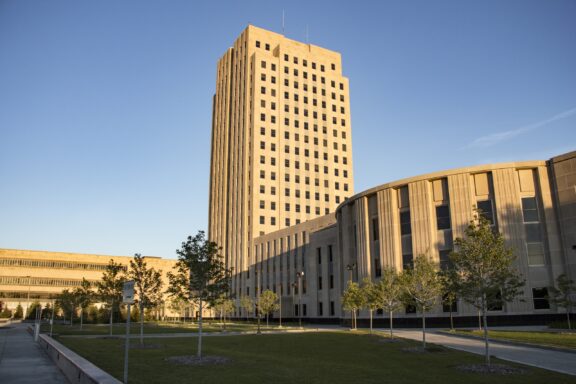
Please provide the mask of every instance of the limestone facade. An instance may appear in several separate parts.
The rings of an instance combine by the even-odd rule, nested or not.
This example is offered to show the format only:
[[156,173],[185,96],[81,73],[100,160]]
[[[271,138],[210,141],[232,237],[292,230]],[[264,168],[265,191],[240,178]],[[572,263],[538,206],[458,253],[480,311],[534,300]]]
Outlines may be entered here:
[[[0,249],[0,300],[5,302],[9,309],[13,309],[20,303],[25,310],[32,301],[49,302],[65,289],[71,290],[79,286],[83,278],[93,283],[100,280],[104,271],[110,260],[128,267],[132,257],[40,251],[5,249]],[[167,272],[171,271],[176,261],[156,257],[146,256],[145,260],[148,266],[162,271],[164,286],[168,286]]]
[[246,276],[253,261],[253,238],[298,224],[335,211],[336,207],[353,193],[349,90],[348,79],[342,75],[341,54],[320,47],[295,41],[278,34],[249,25],[217,63],[216,92],[213,99],[213,114],[209,206],[209,238],[222,246],[227,266],[234,269],[233,294],[245,292],[248,286]]
[[[341,311],[340,297],[348,280],[360,281],[367,277],[377,282],[383,267],[390,266],[400,271],[409,265],[416,255],[427,254],[442,267],[446,266],[455,238],[464,236],[464,230],[473,217],[475,208],[481,209],[503,235],[508,246],[512,248],[516,256],[515,266],[527,281],[518,300],[493,309],[492,315],[524,315],[557,313],[558,309],[546,300],[547,291],[561,273],[567,273],[574,279],[576,226],[574,222],[576,151],[549,160],[485,165],[433,173],[384,184],[353,196],[338,206],[335,215],[329,215],[254,239],[254,261],[252,269],[260,271],[259,287],[282,291],[284,305],[283,316],[292,316],[296,305],[291,288],[298,280],[295,272],[304,271],[306,290],[301,293],[306,316],[313,318],[342,318],[347,316]],[[475,309],[459,301],[456,316],[475,316]],[[439,317],[448,316],[447,309],[440,301],[431,314]],[[414,313],[401,311],[400,317],[417,317]]]

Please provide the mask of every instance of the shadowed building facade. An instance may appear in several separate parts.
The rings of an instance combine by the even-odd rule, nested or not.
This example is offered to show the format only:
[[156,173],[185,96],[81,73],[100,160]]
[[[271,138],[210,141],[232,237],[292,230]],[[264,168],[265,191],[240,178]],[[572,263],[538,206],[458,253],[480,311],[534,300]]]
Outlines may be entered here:
[[[348,280],[360,281],[365,277],[377,282],[384,267],[392,267],[399,271],[408,268],[416,255],[427,255],[441,267],[447,267],[455,238],[463,237],[465,228],[473,218],[475,208],[481,209],[513,250],[516,257],[515,266],[527,282],[519,298],[510,303],[494,303],[490,316],[511,322],[510,316],[524,316],[540,322],[562,312],[547,300],[549,289],[560,274],[567,273],[574,280],[576,232],[574,209],[576,201],[576,151],[549,160],[485,165],[438,172],[387,183],[352,196],[337,208],[336,213],[256,238],[254,244],[255,262],[251,269],[261,277],[257,284],[265,289],[284,289],[283,316],[295,316],[301,309],[303,316],[319,320],[342,319],[348,316],[341,308],[340,298]],[[476,310],[460,300],[455,307],[456,316],[474,318]],[[449,307],[439,300],[430,315],[437,318],[448,317]],[[298,305],[298,271],[303,271],[305,278],[302,291],[302,306]],[[417,318],[417,314],[406,308],[396,315],[403,319]],[[379,312],[375,318],[388,318]]]

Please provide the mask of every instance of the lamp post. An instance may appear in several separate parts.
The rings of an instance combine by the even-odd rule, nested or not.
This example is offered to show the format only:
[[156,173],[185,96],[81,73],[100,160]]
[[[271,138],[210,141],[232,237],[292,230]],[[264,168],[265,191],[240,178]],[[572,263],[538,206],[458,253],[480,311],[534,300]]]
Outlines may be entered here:
[[[350,284],[353,280],[353,271],[356,267],[356,263],[353,263],[346,265],[346,268],[349,272],[349,282]],[[354,318],[354,312],[355,311],[351,310],[351,328],[354,329],[355,329]]]
[[292,318],[293,320],[296,315],[295,307],[296,309],[295,302],[295,292],[297,285],[295,282],[291,284],[292,292]]
[[282,287],[283,289],[282,283],[279,283],[279,328],[282,328]]
[[260,283],[259,270],[255,268],[255,275],[257,282],[256,292],[257,294],[256,308],[257,320],[257,334],[261,334],[260,321],[260,307],[259,309],[260,303]]
[[24,320],[26,320],[28,309],[29,311],[30,305],[30,299],[31,281],[31,276],[27,276],[28,280],[28,286],[27,299],[26,310],[23,315]]
[[298,305],[299,325],[300,328],[302,328],[302,305],[301,301],[302,297],[302,279],[304,276],[304,271],[300,271],[302,272],[297,272],[298,284],[298,292],[299,298]]

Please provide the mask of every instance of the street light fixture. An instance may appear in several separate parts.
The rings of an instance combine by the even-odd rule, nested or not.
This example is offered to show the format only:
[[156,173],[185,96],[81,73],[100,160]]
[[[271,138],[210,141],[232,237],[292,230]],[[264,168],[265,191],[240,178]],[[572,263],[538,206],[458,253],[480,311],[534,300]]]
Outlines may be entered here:
[[298,290],[299,298],[298,307],[299,323],[299,327],[302,328],[302,305],[301,301],[302,297],[302,279],[304,276],[304,271],[300,271],[302,272],[297,272],[298,284]]
[[[352,283],[353,279],[353,271],[356,267],[356,263],[353,263],[346,265],[346,268],[349,272],[349,283]],[[355,329],[355,324],[354,320],[355,320],[354,316],[354,312],[355,311],[351,310],[351,328],[354,329]]]
[[255,272],[256,281],[257,285],[256,289],[257,299],[256,303],[257,321],[257,334],[261,334],[260,321],[260,282],[259,271],[256,265]]

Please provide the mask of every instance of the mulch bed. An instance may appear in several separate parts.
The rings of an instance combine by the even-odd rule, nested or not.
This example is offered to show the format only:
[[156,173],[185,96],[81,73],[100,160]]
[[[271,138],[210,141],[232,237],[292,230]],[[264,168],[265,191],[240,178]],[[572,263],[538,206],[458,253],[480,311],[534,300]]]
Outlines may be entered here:
[[492,364],[488,366],[484,364],[470,364],[468,365],[462,365],[455,368],[457,369],[466,372],[483,374],[502,375],[521,375],[526,373],[526,370],[506,365],[500,364]]
[[445,348],[437,346],[427,346],[425,349],[420,346],[417,346],[413,347],[408,347],[400,349],[404,352],[419,354],[445,352],[446,350]]
[[231,362],[231,359],[221,356],[203,356],[201,359],[196,356],[188,355],[183,356],[172,356],[165,359],[165,360],[176,364],[185,365],[199,366],[208,365],[222,365]]
[[131,342],[130,345],[130,349],[160,349],[165,347],[165,345],[161,344],[150,344],[144,343],[146,344],[135,343]]

